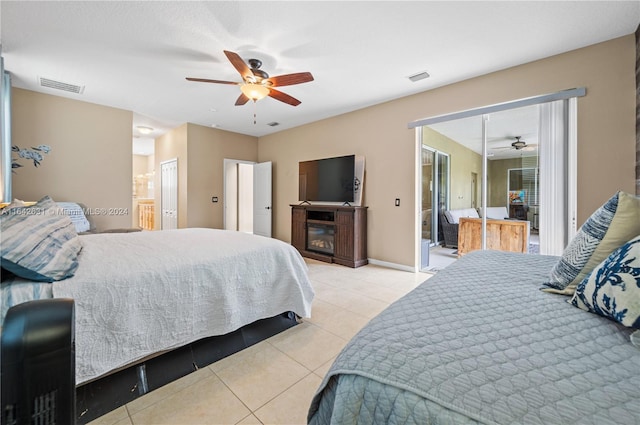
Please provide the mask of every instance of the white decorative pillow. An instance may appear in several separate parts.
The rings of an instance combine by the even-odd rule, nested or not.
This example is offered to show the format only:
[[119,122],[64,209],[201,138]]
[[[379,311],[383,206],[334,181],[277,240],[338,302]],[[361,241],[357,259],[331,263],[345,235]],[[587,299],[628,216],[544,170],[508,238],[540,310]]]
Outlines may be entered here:
[[[493,219],[500,220],[509,218],[509,215],[506,207],[486,207],[486,213],[487,219]],[[479,213],[481,213],[482,209],[479,209]]]
[[460,218],[480,218],[476,209],[474,208],[466,208],[464,209],[457,209],[445,211],[445,214],[450,223],[454,224],[458,224]]
[[71,220],[67,215],[58,214],[58,206],[47,196],[30,207],[17,207],[0,216],[0,230],[2,238],[2,243],[0,247],[1,263],[2,268],[26,279],[38,281],[50,282],[64,279],[73,275],[78,265],[77,258],[82,246]]
[[621,323],[625,326],[640,329],[640,235],[639,235],[616,250],[590,273],[577,287],[571,303],[581,309],[595,313]]

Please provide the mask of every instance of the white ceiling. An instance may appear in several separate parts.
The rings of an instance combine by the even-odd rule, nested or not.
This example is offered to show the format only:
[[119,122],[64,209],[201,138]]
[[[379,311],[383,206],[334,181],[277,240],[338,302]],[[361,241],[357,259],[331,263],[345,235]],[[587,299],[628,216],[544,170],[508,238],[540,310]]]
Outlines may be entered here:
[[[635,32],[640,22],[640,1],[496,1],[391,1],[254,1],[164,2],[148,1],[106,2],[92,1],[18,2],[0,1],[1,28],[0,37],[6,69],[12,73],[13,86],[134,111],[134,141],[150,140],[183,123],[189,122],[254,136],[260,136],[578,48]],[[186,76],[241,82],[240,76],[224,55],[223,50],[236,51],[243,59],[258,58],[271,76],[308,71],[315,77],[315,81],[280,89],[303,102],[295,108],[271,98],[237,107],[233,105],[240,92],[238,86],[188,82]],[[39,76],[86,87],[81,95],[39,86]],[[432,77],[413,83],[406,77],[426,70]],[[138,137],[137,124],[156,129],[150,136]],[[520,129],[509,128],[510,135],[524,135]],[[274,121],[281,124],[275,128],[266,124]]]
[[[489,160],[534,156],[538,156],[539,114],[539,105],[532,105],[489,114],[487,124],[487,142]],[[479,154],[482,154],[482,116],[479,115],[430,125],[428,126],[434,130],[463,145]],[[516,141],[516,137],[527,144],[527,149],[515,150],[511,144]]]

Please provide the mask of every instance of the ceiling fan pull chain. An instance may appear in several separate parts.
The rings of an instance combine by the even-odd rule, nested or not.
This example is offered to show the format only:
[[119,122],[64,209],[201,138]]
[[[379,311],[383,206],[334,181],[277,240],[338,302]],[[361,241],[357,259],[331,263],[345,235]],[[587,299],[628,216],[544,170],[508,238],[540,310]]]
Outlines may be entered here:
[[257,103],[255,99],[254,98],[253,104],[254,102],[254,125],[256,125],[256,111],[257,107],[256,105]]

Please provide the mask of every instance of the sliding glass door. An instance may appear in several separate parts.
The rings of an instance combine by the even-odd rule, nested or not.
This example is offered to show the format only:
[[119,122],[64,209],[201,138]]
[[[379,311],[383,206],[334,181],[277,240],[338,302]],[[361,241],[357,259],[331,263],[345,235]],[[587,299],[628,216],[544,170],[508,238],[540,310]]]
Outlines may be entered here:
[[444,211],[449,208],[449,155],[438,151],[426,145],[422,145],[421,156],[421,189],[422,193],[421,224],[421,240],[428,241],[427,246],[434,245],[440,243],[443,239],[442,229],[439,222],[439,218]]
[[[528,222],[528,240],[522,252],[558,255],[575,233],[576,127],[576,96],[584,95],[583,88],[566,92],[540,97],[537,102],[531,99],[464,112],[445,117],[421,120],[415,126],[420,149],[421,190],[419,194],[422,220],[419,236],[422,241],[426,238],[438,243],[443,239],[432,229],[437,229],[437,220],[441,215],[435,210],[460,209],[477,210],[481,227],[482,250],[487,248],[486,219],[508,219]],[[437,176],[435,172],[438,152],[447,156],[447,179],[446,200],[437,198]]]

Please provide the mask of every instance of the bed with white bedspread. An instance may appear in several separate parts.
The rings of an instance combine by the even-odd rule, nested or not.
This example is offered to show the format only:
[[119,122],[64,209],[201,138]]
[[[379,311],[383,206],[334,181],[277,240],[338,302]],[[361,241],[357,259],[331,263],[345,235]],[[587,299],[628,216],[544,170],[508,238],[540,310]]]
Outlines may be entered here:
[[172,231],[90,235],[82,236],[83,248],[78,269],[73,277],[53,283],[53,297],[70,297],[76,300],[76,383],[80,384],[154,353],[174,348],[205,337],[225,334],[257,320],[270,317],[290,310],[302,317],[309,317],[314,292],[307,277],[306,265],[295,249],[282,241],[238,232],[210,229],[181,229]]
[[[226,334],[256,321],[290,311],[301,317],[309,317],[314,293],[307,275],[307,267],[299,253],[290,245],[275,239],[225,230],[192,228],[153,232],[91,234],[79,236],[82,248],[78,256],[78,266],[72,277],[51,283],[34,283],[34,287],[51,286],[53,297],[74,299],[76,322],[76,384],[80,385],[158,353],[177,348],[206,337]],[[28,287],[28,281],[16,277],[11,284],[16,287]]]

